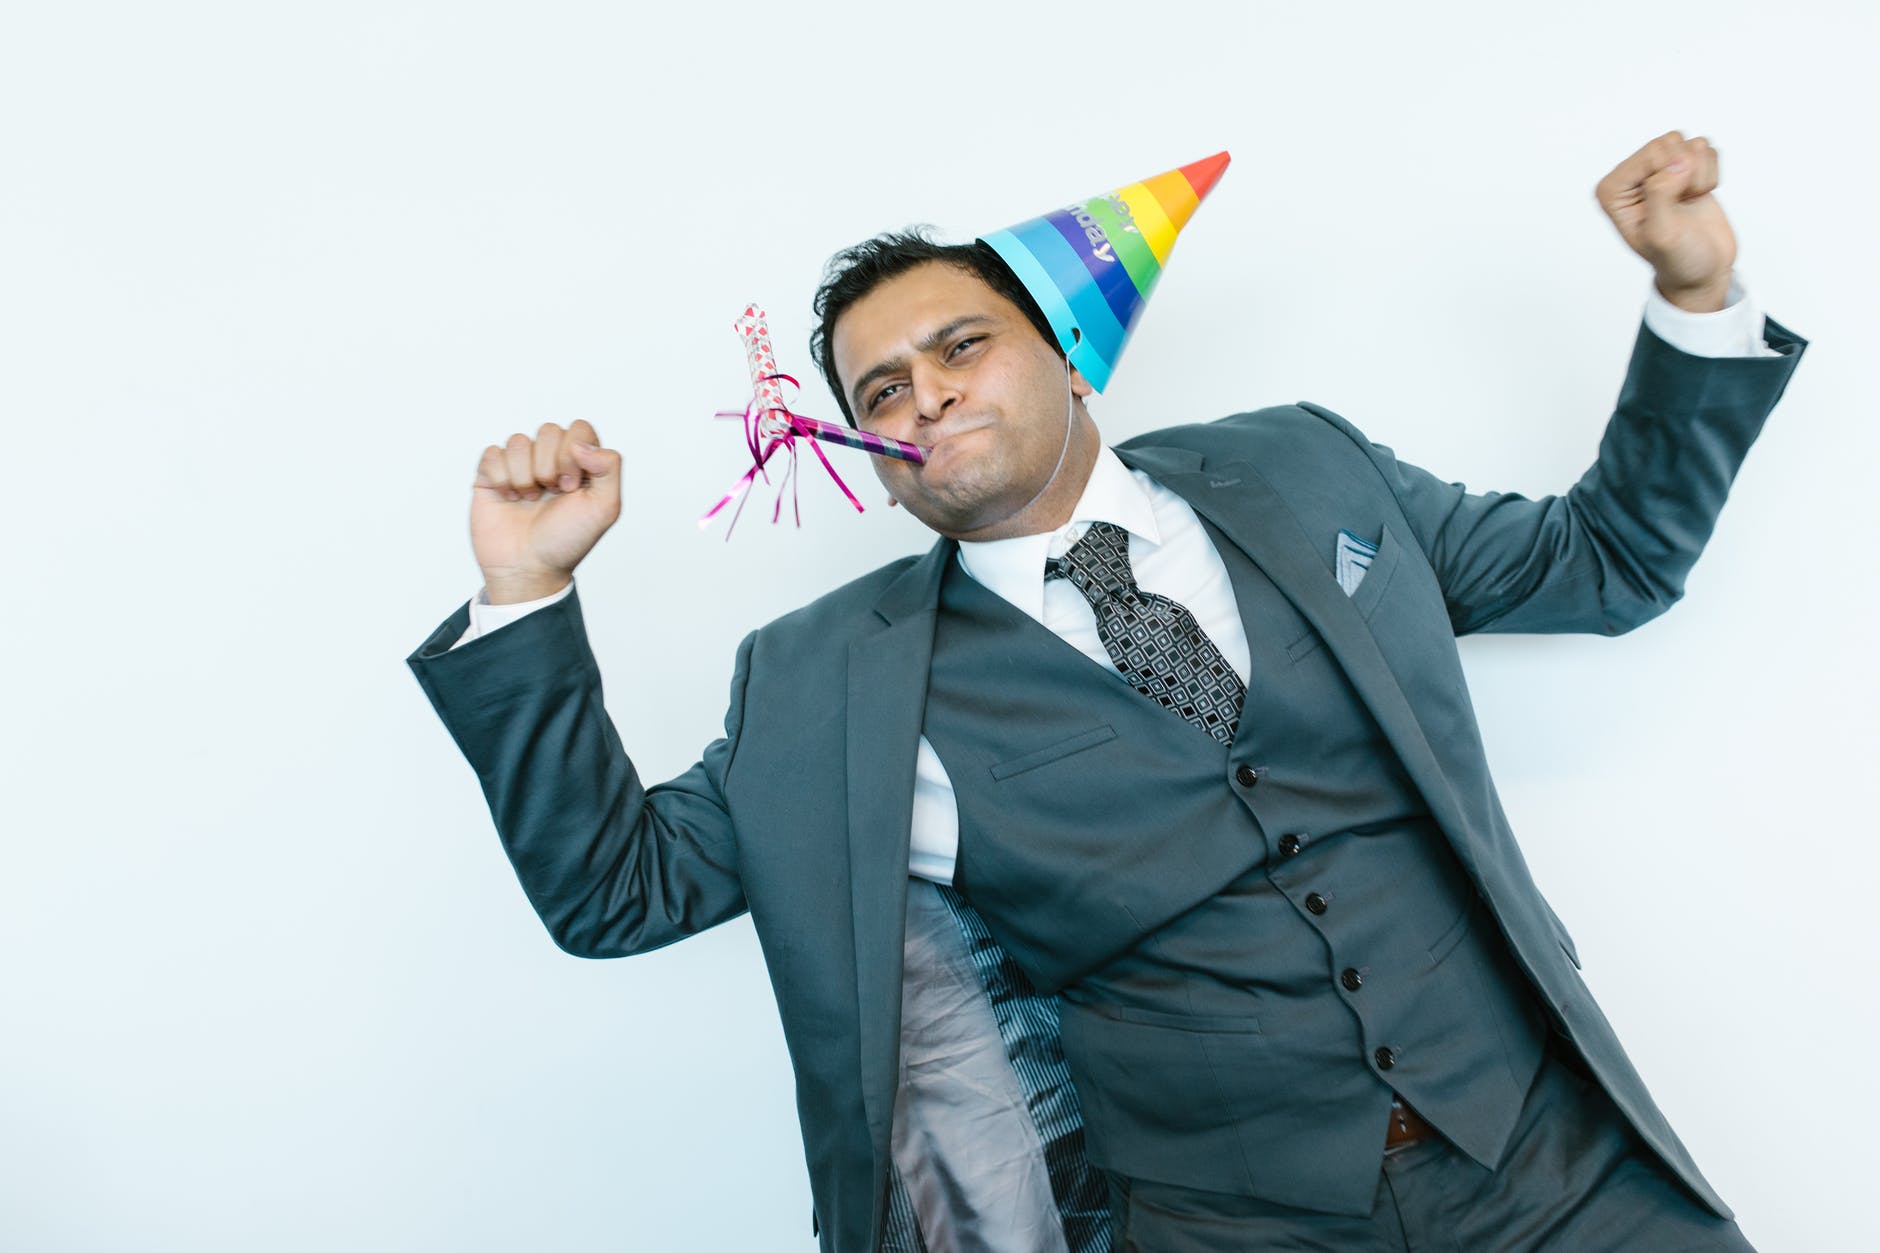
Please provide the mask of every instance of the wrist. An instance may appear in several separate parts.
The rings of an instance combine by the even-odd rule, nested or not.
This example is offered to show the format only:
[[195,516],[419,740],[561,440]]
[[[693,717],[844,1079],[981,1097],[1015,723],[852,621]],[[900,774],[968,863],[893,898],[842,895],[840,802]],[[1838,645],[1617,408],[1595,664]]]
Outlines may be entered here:
[[485,570],[485,597],[490,605],[510,604],[542,599],[559,591],[570,582],[570,575],[564,572],[548,571],[517,572],[513,571],[494,572]]
[[1732,271],[1727,269],[1703,283],[1672,286],[1661,276],[1656,279],[1657,289],[1667,302],[1683,310],[1693,313],[1710,313],[1720,311],[1726,307],[1731,284]]

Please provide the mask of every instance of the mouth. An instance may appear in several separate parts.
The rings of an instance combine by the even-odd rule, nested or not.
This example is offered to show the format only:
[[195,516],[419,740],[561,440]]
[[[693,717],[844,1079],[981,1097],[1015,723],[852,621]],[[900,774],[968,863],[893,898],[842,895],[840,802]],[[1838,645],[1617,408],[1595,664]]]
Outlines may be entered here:
[[984,424],[949,432],[921,446],[925,455],[923,466],[931,465],[936,454],[944,447],[951,444],[959,438],[985,429]]

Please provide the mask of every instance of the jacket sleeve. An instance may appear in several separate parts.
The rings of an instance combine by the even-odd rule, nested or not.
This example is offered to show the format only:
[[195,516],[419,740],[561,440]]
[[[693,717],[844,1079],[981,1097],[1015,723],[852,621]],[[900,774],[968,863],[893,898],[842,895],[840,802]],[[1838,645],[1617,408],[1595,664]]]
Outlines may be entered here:
[[625,752],[604,706],[601,678],[585,634],[577,593],[453,650],[468,620],[466,605],[406,660],[479,780],[504,847],[533,906],[560,948],[579,957],[615,957],[650,951],[725,921],[747,909],[737,866],[735,832],[725,798],[725,779],[737,744],[753,637],[747,635],[738,652],[724,732],[689,770],[669,782],[646,788]]
[[1777,356],[1714,358],[1686,355],[1641,326],[1622,391],[1593,464],[1564,495],[1529,499],[1513,493],[1474,493],[1396,458],[1388,447],[1370,443],[1346,420],[1313,404],[1301,405],[1342,431],[1369,457],[1401,508],[1439,580],[1455,632],[1624,633],[1660,614],[1682,596],[1686,577],[1711,534],[1737,469],[1783,391],[1808,342],[1766,319],[1765,337]]

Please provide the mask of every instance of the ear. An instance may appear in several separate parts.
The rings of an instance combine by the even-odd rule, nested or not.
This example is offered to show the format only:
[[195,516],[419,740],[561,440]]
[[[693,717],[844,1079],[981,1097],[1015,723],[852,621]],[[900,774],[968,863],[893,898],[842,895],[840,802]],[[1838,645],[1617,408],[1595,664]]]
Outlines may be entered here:
[[887,507],[892,508],[897,507],[899,503],[897,499],[890,495],[887,498]]
[[1070,367],[1070,384],[1072,392],[1081,399],[1095,394],[1095,389],[1083,374],[1074,367]]

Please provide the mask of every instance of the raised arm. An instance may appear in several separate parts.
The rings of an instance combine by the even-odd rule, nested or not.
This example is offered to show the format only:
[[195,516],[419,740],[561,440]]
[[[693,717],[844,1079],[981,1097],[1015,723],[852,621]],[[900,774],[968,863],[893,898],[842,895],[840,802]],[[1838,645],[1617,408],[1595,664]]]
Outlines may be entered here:
[[[724,782],[740,729],[751,638],[739,649],[724,737],[712,742],[692,768],[670,782],[647,789],[624,751],[604,706],[601,677],[585,633],[578,597],[573,592],[517,621],[454,648],[469,621],[466,604],[406,660],[477,775],[504,847],[533,906],[560,947],[578,956],[611,957],[649,951],[736,916],[746,908],[737,868],[735,835],[724,799]],[[535,599],[569,584],[574,568],[619,514],[618,454],[600,447],[591,427],[578,423],[486,450],[474,490],[471,534],[492,602]]]
[[1439,580],[1455,632],[1623,633],[1660,614],[1682,596],[1686,578],[1708,540],[1744,456],[1785,388],[1806,343],[1771,320],[1763,331],[1776,356],[1709,358],[1682,353],[1642,326],[1621,393],[1593,464],[1565,494],[1532,499],[1513,493],[1475,493],[1401,460],[1386,446],[1371,443],[1346,420],[1313,404],[1303,406],[1340,429],[1366,453],[1395,497]]
[[[1682,596],[1686,577],[1711,534],[1734,477],[1807,344],[1772,320],[1761,327],[1770,355],[1707,357],[1679,350],[1647,327],[1641,328],[1624,384],[1594,463],[1564,495],[1531,500],[1511,493],[1476,494],[1396,459],[1390,449],[1369,443],[1341,418],[1308,405],[1360,444],[1391,488],[1439,578],[1457,635],[1477,631],[1622,633],[1657,615]],[[1713,193],[1720,182],[1717,152],[1706,140],[1672,131],[1647,143],[1598,181],[1594,195],[1628,246],[1651,265],[1658,293],[1686,313],[1703,314],[1725,308],[1736,254],[1735,236]]]

